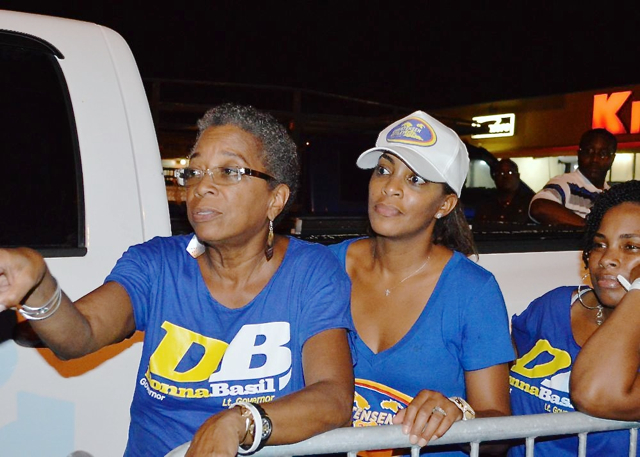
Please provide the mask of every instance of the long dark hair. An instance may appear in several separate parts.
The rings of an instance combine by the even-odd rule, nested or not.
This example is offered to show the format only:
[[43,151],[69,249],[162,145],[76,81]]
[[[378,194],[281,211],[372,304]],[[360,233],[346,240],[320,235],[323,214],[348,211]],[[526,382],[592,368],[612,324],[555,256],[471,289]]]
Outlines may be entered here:
[[607,211],[616,206],[626,202],[630,202],[640,205],[640,181],[636,180],[632,180],[615,185],[609,189],[599,194],[596,198],[590,212],[586,217],[586,227],[583,240],[583,250],[582,257],[585,267],[588,268],[588,262],[589,256],[594,246],[594,238],[601,224],[603,218]]
[[[471,229],[466,219],[461,201],[458,199],[456,206],[449,214],[436,221],[433,234],[433,240],[434,244],[442,245],[452,250],[458,251],[467,256],[477,255],[477,250]],[[454,194],[456,193],[447,183],[443,184],[445,195]]]

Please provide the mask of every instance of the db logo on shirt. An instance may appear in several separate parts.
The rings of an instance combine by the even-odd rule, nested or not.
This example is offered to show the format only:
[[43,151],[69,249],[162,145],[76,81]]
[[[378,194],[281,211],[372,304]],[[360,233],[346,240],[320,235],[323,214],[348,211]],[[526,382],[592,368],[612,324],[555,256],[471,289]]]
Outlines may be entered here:
[[[290,340],[290,325],[286,322],[273,322],[261,324],[244,325],[229,344],[213,338],[207,337],[165,321],[162,326],[166,334],[150,358],[147,376],[156,375],[177,383],[196,383],[209,380],[211,389],[196,389],[199,393],[192,396],[199,397],[238,395],[267,392],[275,392],[275,376],[282,375],[278,380],[278,390],[283,389],[290,381],[292,359],[290,349],[285,346]],[[188,392],[194,389],[180,388],[149,379],[151,385],[166,394],[181,397],[192,397]],[[258,380],[255,384],[244,383],[231,386],[227,381],[245,381]]]

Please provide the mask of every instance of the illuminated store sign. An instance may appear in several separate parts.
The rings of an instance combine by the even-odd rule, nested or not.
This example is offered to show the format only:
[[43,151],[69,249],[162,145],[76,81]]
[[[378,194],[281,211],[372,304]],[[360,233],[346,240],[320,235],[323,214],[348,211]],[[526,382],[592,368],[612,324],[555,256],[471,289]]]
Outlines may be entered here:
[[484,126],[490,133],[477,134],[470,136],[474,139],[504,137],[513,136],[515,129],[515,114],[511,113],[506,114],[490,115],[473,117],[472,120],[479,125]]
[[625,91],[621,92],[615,92],[610,95],[606,94],[599,94],[594,96],[592,124],[592,128],[604,128],[614,134],[624,134],[629,133],[633,134],[640,133],[640,101],[633,101],[631,104],[631,109],[629,129],[627,129],[618,115],[621,109],[631,95],[633,91]]

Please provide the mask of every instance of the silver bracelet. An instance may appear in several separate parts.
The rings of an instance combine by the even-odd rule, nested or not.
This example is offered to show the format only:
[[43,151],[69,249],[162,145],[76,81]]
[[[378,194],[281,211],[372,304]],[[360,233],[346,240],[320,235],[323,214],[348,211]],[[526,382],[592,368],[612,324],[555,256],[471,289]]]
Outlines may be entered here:
[[56,280],[56,289],[54,293],[46,303],[40,307],[35,308],[27,305],[22,305],[18,312],[27,320],[43,320],[52,316],[58,309],[62,300],[62,292],[60,286]]
[[262,419],[259,411],[252,403],[244,401],[240,401],[236,402],[234,406],[238,406],[242,407],[246,409],[250,412],[253,419],[254,432],[253,434],[254,436],[252,445],[247,449],[246,449],[239,445],[238,454],[243,455],[250,454],[256,451],[260,445],[262,437]]

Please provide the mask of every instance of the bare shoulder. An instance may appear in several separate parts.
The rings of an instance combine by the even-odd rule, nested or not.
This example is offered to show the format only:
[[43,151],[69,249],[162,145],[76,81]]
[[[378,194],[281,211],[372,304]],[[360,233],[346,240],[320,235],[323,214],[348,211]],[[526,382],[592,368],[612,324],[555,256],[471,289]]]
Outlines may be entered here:
[[346,266],[350,277],[354,271],[362,269],[365,265],[370,265],[372,260],[372,242],[370,238],[364,238],[354,242],[349,245],[346,256]]

